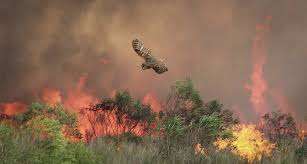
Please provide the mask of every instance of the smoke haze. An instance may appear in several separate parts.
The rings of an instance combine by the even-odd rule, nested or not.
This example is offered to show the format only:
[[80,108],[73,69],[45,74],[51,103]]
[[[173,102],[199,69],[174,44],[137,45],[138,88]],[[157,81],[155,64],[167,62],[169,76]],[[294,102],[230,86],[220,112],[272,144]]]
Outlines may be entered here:
[[[25,1],[9,0],[1,0],[0,11],[0,34],[1,38],[0,45],[1,54],[0,59],[0,102],[7,102],[19,100],[30,102],[36,99],[44,88],[56,88],[64,91],[76,84],[80,76],[87,76],[86,88],[97,96],[108,96],[113,90],[128,89],[134,96],[143,97],[149,92],[157,94],[160,100],[165,99],[171,84],[175,81],[190,77],[205,100],[219,99],[227,107],[235,109],[248,120],[254,119],[253,106],[250,102],[250,93],[244,87],[246,83],[250,83],[253,66],[252,47],[257,25],[265,22],[268,16],[272,17],[270,24],[270,31],[266,33],[266,61],[263,67],[263,77],[266,81],[269,92],[265,92],[270,110],[276,110],[285,104],[301,121],[306,114],[307,80],[307,67],[305,63],[307,58],[307,1],[301,0],[257,0],[252,1],[240,0],[199,0],[195,1],[179,0],[175,2],[171,0],[150,0],[146,1],[136,0],[65,0],[29,0]],[[170,71],[158,76],[153,70],[141,71],[140,65],[143,61],[132,51],[131,42],[135,37],[142,39],[147,47],[152,48],[155,55],[165,59]]]

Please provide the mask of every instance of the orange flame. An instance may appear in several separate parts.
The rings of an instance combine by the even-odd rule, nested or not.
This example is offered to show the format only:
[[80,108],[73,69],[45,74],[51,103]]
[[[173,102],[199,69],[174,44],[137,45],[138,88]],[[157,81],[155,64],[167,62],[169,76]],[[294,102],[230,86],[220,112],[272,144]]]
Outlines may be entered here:
[[86,130],[90,128],[90,124],[86,118],[82,117],[81,117],[79,113],[81,109],[89,106],[90,104],[94,104],[98,102],[98,99],[91,95],[85,88],[86,80],[87,80],[87,76],[84,76],[80,77],[78,82],[75,88],[71,88],[71,89],[67,91],[67,96],[63,103],[66,109],[71,110],[74,112],[76,112],[78,117],[78,128],[83,136],[85,136],[86,132]]
[[[43,90],[41,99],[46,103],[50,105],[54,105],[62,101],[66,109],[70,110],[77,113],[78,121],[78,127],[84,139],[87,140],[92,139],[99,136],[112,135],[118,135],[124,132],[130,131],[137,135],[141,135],[142,133],[141,125],[138,125],[132,129],[129,129],[129,120],[125,120],[125,116],[123,116],[121,123],[117,122],[117,117],[114,111],[102,111],[104,110],[94,112],[83,109],[89,106],[89,105],[98,103],[98,99],[89,92],[85,87],[87,76],[82,76],[75,87],[71,87],[67,92],[66,97],[61,97],[60,91],[53,89],[48,88]],[[161,108],[156,98],[153,94],[149,94],[145,96],[144,101],[152,106],[155,110],[160,110]],[[111,97],[115,96],[116,90],[111,93]]]
[[263,133],[262,133],[258,130],[257,130],[255,125],[239,125],[233,129],[233,133],[234,139],[230,140],[231,139],[219,139],[213,144],[220,150],[221,150],[229,147],[233,153],[238,155],[248,160],[249,164],[256,160],[260,160],[263,156],[271,156],[272,152],[275,147],[275,145],[271,143],[267,140],[264,137]]
[[301,140],[304,140],[307,136],[307,131],[304,130],[300,130],[299,132],[299,136]]
[[[117,135],[121,134],[125,132],[131,132],[137,135],[141,135],[144,133],[141,124],[134,124],[124,116],[121,117],[122,122],[117,121],[117,116],[114,111],[103,111],[103,110],[96,112],[86,111],[85,108],[91,106],[89,105],[98,103],[98,99],[87,90],[85,86],[87,81],[87,76],[80,76],[78,83],[74,86],[70,87],[66,92],[61,93],[60,90],[52,88],[44,88],[40,95],[40,100],[45,103],[52,106],[62,103],[66,109],[77,114],[78,122],[78,128],[82,135],[85,140],[90,139],[101,136],[110,135]],[[2,111],[3,114],[12,115],[26,111],[26,105],[17,101],[12,103],[4,103],[0,104],[0,112]],[[145,104],[149,104],[156,111],[161,111],[161,106],[159,102],[156,97],[156,95],[152,93],[148,93],[144,98],[143,101]],[[64,128],[62,130],[64,135],[68,138],[74,139],[67,135],[65,130],[68,130]],[[116,93],[116,90],[113,90],[110,94],[111,97],[114,97]]]
[[84,89],[84,86],[86,82],[87,78],[86,76],[81,76],[77,85],[76,88],[68,90],[67,95],[67,99],[65,99],[64,104],[65,107],[69,109],[79,110],[80,109],[86,107],[91,104],[98,102],[97,98],[96,98],[89,93],[89,92]]
[[147,104],[150,105],[154,112],[158,112],[162,110],[162,108],[160,102],[158,100],[156,95],[152,93],[148,93],[144,96],[143,100],[143,104]]
[[18,114],[23,112],[26,111],[27,105],[23,104],[25,103],[17,102],[13,102],[11,103],[1,103],[0,106],[1,113],[11,116],[12,115]]
[[125,119],[125,118],[124,114],[121,118],[122,122],[118,122],[117,119],[118,119],[116,114],[114,110],[112,111],[99,110],[94,112],[92,111],[81,111],[84,112],[80,116],[82,117],[81,121],[82,125],[80,128],[80,131],[83,135],[85,140],[88,141],[96,137],[109,135],[110,136],[119,135],[126,132],[131,132],[139,136],[143,135],[143,133],[142,128],[140,124],[136,124],[136,127],[132,127],[128,125],[131,123],[130,120]]
[[62,99],[61,94],[59,90],[49,88],[45,88],[44,90],[43,88],[42,94],[42,98],[41,96],[42,101],[52,106],[57,105],[55,104],[61,103]]
[[267,104],[265,96],[268,88],[266,80],[264,78],[264,66],[266,62],[267,52],[266,53],[265,40],[266,42],[265,34],[270,30],[270,26],[269,24],[271,20],[270,16],[266,17],[267,23],[263,24],[258,24],[256,27],[256,35],[253,40],[252,49],[253,71],[253,72],[250,78],[251,80],[251,84],[246,84],[245,87],[247,90],[251,92],[250,101],[252,104],[254,109],[257,113],[262,114],[266,112],[267,110]]

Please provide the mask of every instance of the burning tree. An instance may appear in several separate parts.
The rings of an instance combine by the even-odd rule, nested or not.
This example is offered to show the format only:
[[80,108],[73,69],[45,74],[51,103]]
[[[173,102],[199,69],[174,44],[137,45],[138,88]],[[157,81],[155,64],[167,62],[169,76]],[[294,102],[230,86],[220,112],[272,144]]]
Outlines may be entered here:
[[143,104],[138,100],[133,100],[129,93],[126,91],[122,92],[117,92],[114,98],[109,98],[105,99],[98,103],[87,108],[82,109],[80,113],[81,117],[87,122],[88,127],[85,131],[85,135],[86,141],[100,136],[108,135],[112,136],[115,135],[119,135],[125,133],[131,133],[137,135],[144,135],[150,133],[155,119],[155,114],[151,109],[150,105]]

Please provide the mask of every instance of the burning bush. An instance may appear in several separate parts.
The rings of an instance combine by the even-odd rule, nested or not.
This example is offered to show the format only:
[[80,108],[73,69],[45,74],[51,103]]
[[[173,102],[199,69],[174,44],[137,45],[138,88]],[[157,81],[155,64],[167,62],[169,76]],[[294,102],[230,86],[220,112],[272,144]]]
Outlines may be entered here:
[[226,140],[222,139],[218,139],[215,143],[215,144],[219,150],[225,149],[228,148],[234,153],[246,159],[250,162],[254,161],[255,160],[259,160],[264,156],[271,156],[272,152],[275,147],[275,145],[271,143],[267,140],[264,137],[263,133],[262,133],[258,130],[257,130],[255,125],[238,125],[240,126],[236,126],[233,130],[233,139],[228,139]]
[[117,92],[114,98],[109,98],[105,99],[98,103],[88,108],[84,108],[80,113],[80,116],[88,125],[85,131],[85,136],[87,140],[101,136],[105,136],[110,135],[110,136],[123,134],[124,133],[132,133],[136,135],[142,135],[149,134],[154,126],[155,114],[152,110],[150,105],[143,104],[138,100],[133,100],[128,92],[124,91],[125,92]]
[[1,163],[94,163],[95,159],[92,152],[89,151],[82,142],[72,142],[72,138],[76,139],[81,136],[77,128],[77,120],[73,113],[71,114],[64,110],[63,106],[55,106],[51,107],[47,105],[37,103],[33,103],[29,108],[27,112],[11,117],[11,121],[15,121],[15,126],[6,125],[4,121],[0,123],[0,155]]
[[[77,116],[74,114],[70,113],[65,110],[63,106],[60,105],[52,106],[47,105],[38,103],[33,103],[29,108],[27,112],[17,115],[13,118],[18,124],[22,126],[26,125],[29,126],[29,125],[38,126],[37,122],[43,121],[39,125],[46,127],[42,124],[48,122],[46,119],[49,119],[56,120],[57,123],[53,123],[54,125],[58,123],[61,129],[59,130],[68,138],[75,140],[75,139],[79,139],[81,138],[81,134],[78,129]],[[41,130],[41,127],[35,127],[37,128],[32,127],[32,128]]]

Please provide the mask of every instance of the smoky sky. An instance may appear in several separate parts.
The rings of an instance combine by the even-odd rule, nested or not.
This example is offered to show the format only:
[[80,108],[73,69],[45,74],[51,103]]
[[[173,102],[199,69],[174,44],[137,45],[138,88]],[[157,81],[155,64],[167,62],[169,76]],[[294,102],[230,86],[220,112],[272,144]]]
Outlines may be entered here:
[[[264,69],[264,75],[269,87],[281,89],[297,114],[302,117],[306,113],[305,102],[307,95],[307,67],[306,63],[307,55],[307,1],[303,0],[196,0],[192,1],[182,0],[142,0],[38,0],[18,1],[14,0],[0,0],[0,34],[1,38],[0,45],[0,102],[4,102],[20,100],[27,102],[34,101],[41,89],[47,87],[59,89],[63,91],[76,84],[80,76],[86,75],[88,79],[85,87],[98,96],[106,96],[113,90],[128,89],[135,97],[141,97],[150,92],[156,93],[161,101],[166,98],[170,85],[176,81],[188,77],[192,79],[206,102],[215,99],[220,100],[226,107],[238,109],[248,119],[253,117],[252,109],[249,99],[249,93],[244,89],[244,85],[249,82],[252,69],[251,47],[256,25],[263,22],[266,16],[272,16],[271,30],[267,37],[268,56]],[[140,66],[142,59],[135,55],[131,47],[131,40],[136,37],[142,39],[148,47],[152,48],[155,55],[164,59],[170,70],[164,74],[158,75],[151,70],[141,71]],[[271,106],[274,111],[274,102]]]

